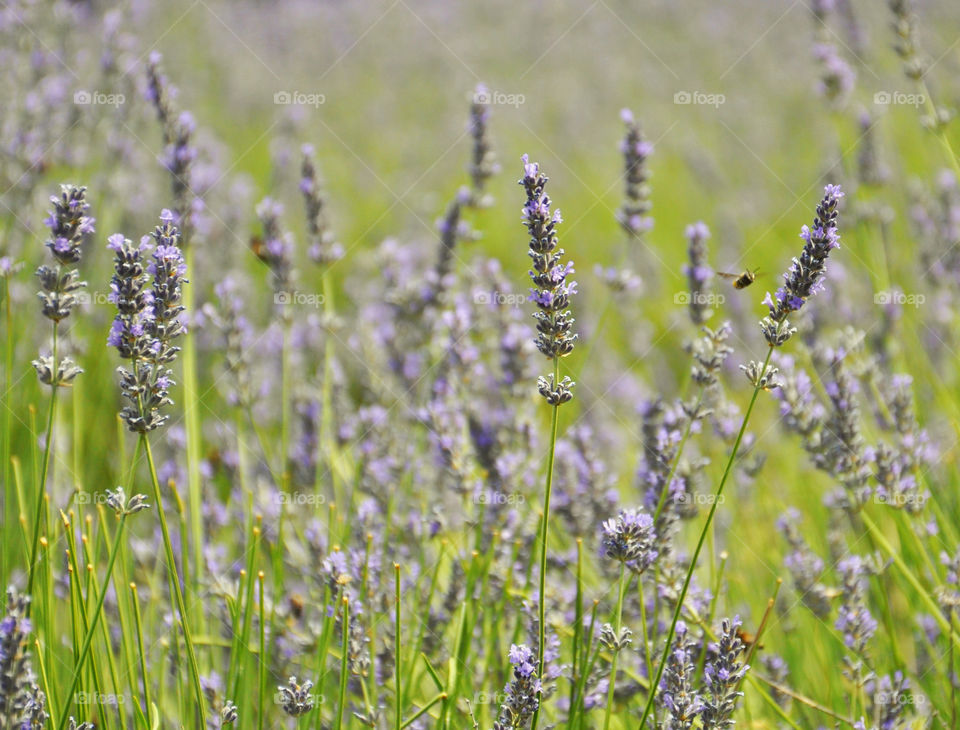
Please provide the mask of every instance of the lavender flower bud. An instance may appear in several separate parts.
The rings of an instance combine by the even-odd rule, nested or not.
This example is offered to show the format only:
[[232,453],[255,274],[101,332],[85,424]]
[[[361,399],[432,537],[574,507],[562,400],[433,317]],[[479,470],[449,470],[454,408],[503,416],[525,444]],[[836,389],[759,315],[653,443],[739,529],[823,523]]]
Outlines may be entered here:
[[306,679],[301,686],[294,675],[288,679],[287,685],[278,687],[278,699],[284,712],[293,717],[304,715],[314,707],[314,698],[310,692],[313,687],[312,681]]
[[709,646],[709,657],[704,667],[704,676],[706,692],[701,716],[705,730],[711,730],[733,726],[735,722],[732,718],[737,699],[744,694],[737,690],[749,667],[738,660],[745,647],[737,632],[742,624],[738,616],[732,620],[722,619],[719,641]]
[[313,146],[305,145],[301,148],[302,156],[300,190],[304,198],[306,209],[308,240],[308,254],[311,260],[322,267],[343,258],[343,246],[337,242],[326,218],[325,210],[326,204],[320,180],[316,171]]
[[42,265],[37,269],[36,274],[40,281],[41,290],[38,294],[43,315],[56,323],[68,317],[78,301],[77,296],[86,283],[80,280],[78,270],[64,268],[76,264],[81,260],[81,246],[86,237],[95,231],[95,219],[88,215],[90,207],[86,200],[86,188],[67,184],[61,186],[61,194],[50,198],[53,208],[44,222],[50,230],[50,235],[45,244],[56,262],[53,267]]
[[801,233],[805,245],[799,258],[794,258],[790,269],[784,275],[785,283],[772,298],[768,291],[764,301],[770,311],[769,315],[761,321],[761,329],[770,346],[777,347],[785,343],[796,330],[790,326],[787,318],[789,314],[800,309],[808,298],[824,288],[825,264],[830,251],[839,246],[839,235],[836,227],[838,202],[843,196],[839,186],[827,185],[822,199],[816,210],[816,216],[811,227],[803,226]]
[[[523,155],[524,177],[518,182],[525,187],[527,198],[522,217],[530,235],[529,254],[534,268],[529,272],[534,285],[530,298],[539,307],[535,315],[538,333],[535,343],[544,356],[554,360],[567,356],[573,351],[577,336],[570,331],[574,321],[568,309],[570,295],[576,294],[576,282],[567,282],[567,276],[574,271],[572,261],[562,265],[563,249],[557,248],[556,226],[562,222],[559,210],[550,213],[551,200],[544,190],[548,178],[542,174],[537,163],[530,163],[528,156]],[[551,385],[544,396],[549,400],[553,393],[562,393],[563,387],[570,388],[572,383],[559,383],[559,388]],[[558,400],[551,405],[559,405],[564,401]]]
[[650,515],[637,509],[621,510],[617,517],[606,521],[602,524],[602,545],[607,556],[624,563],[634,572],[642,573],[653,563],[657,556],[657,552],[654,548],[655,538],[653,520]]
[[666,726],[670,730],[691,730],[696,719],[703,709],[702,701],[693,685],[694,667],[694,647],[688,636],[688,632],[685,622],[677,621],[674,647],[668,657],[659,689],[658,702],[669,712],[669,720]]
[[6,613],[0,621],[0,721],[11,721],[10,727],[32,727],[31,722],[42,728],[46,717],[44,710],[45,698],[36,685],[28,651],[28,639],[33,627],[28,616],[30,597],[25,595],[18,595],[11,586],[7,591]]
[[712,312],[708,305],[707,284],[713,277],[713,272],[708,263],[707,257],[706,240],[710,238],[709,228],[702,221],[686,226],[685,235],[688,241],[688,252],[689,264],[683,265],[683,272],[688,278],[689,315],[694,325],[701,325],[707,321]]
[[512,644],[508,657],[513,667],[513,678],[504,689],[504,699],[500,707],[498,717],[493,726],[494,730],[513,730],[524,727],[539,706],[540,681],[536,673],[536,657],[531,649],[525,645]]
[[653,146],[644,139],[639,126],[630,110],[625,109],[621,111],[621,118],[627,127],[627,131],[620,148],[624,159],[625,199],[617,213],[617,219],[631,238],[639,238],[653,226],[653,219],[648,215],[652,205],[649,200],[650,190],[647,184],[648,176],[645,165],[647,157],[653,152]]
[[292,235],[282,227],[280,218],[284,210],[283,205],[268,197],[262,200],[256,208],[256,213],[263,228],[263,240],[255,242],[254,252],[270,269],[273,280],[274,290],[279,293],[286,289],[290,282],[291,272],[291,263],[290,258],[293,247]]

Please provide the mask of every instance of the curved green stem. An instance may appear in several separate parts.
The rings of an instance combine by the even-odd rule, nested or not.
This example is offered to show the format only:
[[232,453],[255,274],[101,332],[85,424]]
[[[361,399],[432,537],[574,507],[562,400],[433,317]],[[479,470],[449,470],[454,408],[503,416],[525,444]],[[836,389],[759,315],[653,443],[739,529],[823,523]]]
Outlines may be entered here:
[[[713,501],[690,562],[681,591],[678,597],[666,640],[666,644],[660,659],[655,679],[650,686],[648,698],[639,726],[641,730],[645,727],[648,716],[649,717],[671,647],[676,627],[693,574],[723,492],[730,475],[751,414],[761,388],[756,384],[754,390]],[[765,374],[774,350],[770,346],[760,372]]]
[[[539,587],[538,618],[538,676],[542,678],[544,674],[545,624],[545,593],[549,516],[558,429],[559,413],[559,405],[555,405],[553,409],[550,441],[543,511],[541,523]],[[532,720],[531,730],[536,730],[542,706],[543,695],[541,690],[537,707]],[[554,385],[559,384],[559,358],[554,358]]]

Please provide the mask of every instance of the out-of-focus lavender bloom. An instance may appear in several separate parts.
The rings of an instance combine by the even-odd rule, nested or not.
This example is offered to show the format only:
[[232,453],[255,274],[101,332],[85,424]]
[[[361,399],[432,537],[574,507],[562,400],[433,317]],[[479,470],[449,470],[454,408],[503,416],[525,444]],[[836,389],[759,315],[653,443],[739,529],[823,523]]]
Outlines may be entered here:
[[[293,248],[292,234],[283,228],[281,221],[284,209],[282,204],[268,197],[263,199],[257,206],[256,213],[263,228],[262,240],[255,240],[253,244],[254,252],[269,268],[272,275],[275,294],[275,298],[282,297],[291,279],[291,256]],[[278,303],[287,303],[278,299]]]
[[769,307],[770,313],[761,323],[761,330],[771,347],[778,347],[785,343],[796,331],[790,324],[787,318],[791,313],[800,309],[808,298],[824,288],[825,264],[830,251],[839,246],[839,236],[836,225],[838,213],[837,209],[840,198],[844,195],[838,185],[826,185],[822,199],[818,206],[812,226],[803,226],[801,234],[805,244],[799,258],[794,258],[791,267],[784,276],[785,284],[772,296],[767,293],[764,303]]
[[513,668],[513,679],[504,687],[504,699],[500,706],[498,717],[493,726],[495,730],[514,730],[518,728],[524,728],[539,706],[540,681],[536,674],[536,664],[537,658],[529,646],[512,644],[508,654],[508,658]]
[[695,652],[685,622],[679,620],[676,625],[674,645],[667,659],[657,698],[662,707],[670,714],[665,727],[671,730],[690,730],[703,709],[703,703],[698,692],[693,685]]
[[630,109],[622,109],[621,118],[626,126],[627,131],[620,148],[624,159],[625,199],[617,213],[617,219],[626,232],[633,238],[639,238],[653,227],[653,219],[649,215],[651,204],[649,198],[648,173],[646,169],[646,160],[653,150],[653,146],[643,138],[639,125]]
[[29,636],[33,629],[31,621],[28,617],[30,597],[18,594],[11,586],[7,591],[6,612],[0,622],[0,720],[6,728],[42,728],[46,719],[44,694],[39,690],[32,670],[28,649]]
[[[538,333],[535,343],[543,356],[554,360],[567,356],[573,351],[578,336],[570,331],[574,321],[568,308],[570,296],[576,293],[576,282],[568,282],[566,277],[574,271],[572,262],[562,263],[563,249],[559,249],[555,229],[562,221],[559,210],[551,212],[551,201],[544,189],[549,178],[542,174],[538,164],[529,162],[528,155],[523,155],[524,175],[519,182],[524,186],[527,198],[522,217],[530,235],[528,252],[534,266],[530,273],[534,287],[529,298],[539,307],[535,315]],[[561,383],[555,383],[551,374],[550,379],[542,378],[538,381],[538,390],[551,405],[557,406],[572,399],[572,383],[566,376]]]
[[314,698],[311,692],[313,685],[312,681],[306,679],[301,685],[295,676],[291,676],[286,685],[282,685],[277,688],[279,702],[283,711],[289,716],[298,717],[307,713],[314,707]]
[[813,55],[820,67],[820,78],[817,84],[817,92],[827,100],[830,105],[836,108],[842,107],[853,90],[856,80],[856,72],[842,57],[833,43],[821,42],[813,45]]
[[791,509],[777,520],[777,527],[786,538],[791,547],[791,551],[786,557],[784,563],[792,575],[796,589],[802,602],[819,618],[824,618],[829,615],[831,607],[830,599],[836,592],[821,582],[824,566],[823,560],[813,552],[801,535],[797,526],[799,519],[799,511]]
[[489,121],[491,106],[489,102],[489,91],[485,85],[477,84],[470,109],[469,129],[473,142],[472,155],[468,170],[471,181],[471,191],[470,202],[471,206],[480,208],[487,207],[492,203],[492,198],[485,191],[486,183],[488,179],[499,172],[500,168],[493,151],[489,137]]
[[903,63],[904,72],[907,77],[916,80],[921,80],[929,65],[921,55],[916,32],[916,21],[913,10],[913,0],[887,0],[893,16],[892,27],[896,37],[894,48]]
[[875,122],[867,111],[862,111],[857,118],[860,131],[860,138],[857,159],[857,175],[861,184],[872,186],[883,186],[890,180],[891,172],[880,157],[879,145],[876,137]]
[[305,202],[308,238],[308,254],[311,260],[323,267],[342,258],[344,253],[342,245],[335,238],[325,213],[326,202],[321,183],[316,170],[314,148],[310,145],[304,145],[301,149],[302,155],[300,189]]
[[842,559],[837,567],[842,579],[841,591],[842,599],[835,628],[843,634],[844,643],[856,657],[848,659],[851,664],[859,664],[866,653],[867,645],[879,626],[867,607],[866,600],[867,578],[874,570],[870,563],[861,556],[853,555]]
[[630,569],[637,573],[642,573],[653,563],[657,556],[657,552],[654,548],[655,536],[652,516],[637,509],[621,510],[616,518],[609,519],[602,524],[602,542],[605,554],[613,559],[627,564]]
[[737,690],[750,667],[737,660],[746,648],[737,633],[742,623],[738,616],[732,620],[722,619],[719,640],[708,647],[708,658],[704,667],[705,690],[701,717],[704,729],[711,730],[728,727],[732,727],[735,723],[732,717],[736,704],[737,698],[744,694]]
[[688,255],[689,263],[683,266],[683,273],[687,276],[688,286],[688,309],[691,320],[695,325],[700,325],[707,321],[712,313],[707,287],[709,282],[713,277],[713,272],[708,263],[706,242],[710,237],[709,229],[704,222],[697,222],[687,226],[685,232],[688,243]]
[[[778,685],[784,686],[789,676],[789,667],[783,658],[776,654],[766,653],[761,656],[761,663],[769,678],[771,680]],[[771,687],[770,691],[771,696],[778,705],[788,711],[793,698],[775,687]]]

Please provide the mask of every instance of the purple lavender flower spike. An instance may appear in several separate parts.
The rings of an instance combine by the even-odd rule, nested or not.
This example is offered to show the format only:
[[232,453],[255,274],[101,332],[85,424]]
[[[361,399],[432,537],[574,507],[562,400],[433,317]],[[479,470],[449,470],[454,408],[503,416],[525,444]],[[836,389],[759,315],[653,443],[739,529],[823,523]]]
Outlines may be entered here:
[[651,204],[649,200],[650,190],[648,184],[648,174],[646,168],[646,160],[653,151],[653,147],[642,135],[639,125],[630,109],[622,109],[621,118],[628,129],[620,147],[624,160],[625,200],[617,212],[617,219],[623,228],[631,238],[638,239],[653,227],[653,219],[649,215]]
[[811,226],[803,226],[800,232],[805,244],[799,258],[794,258],[791,267],[784,275],[784,284],[772,297],[768,292],[764,300],[770,311],[769,315],[761,321],[761,329],[769,345],[776,348],[782,345],[797,331],[789,324],[788,317],[791,313],[800,309],[809,298],[824,288],[825,266],[829,253],[839,246],[839,235],[837,231],[838,203],[844,195],[839,186],[827,184],[823,197],[816,210],[816,215]]
[[[542,174],[538,163],[531,163],[527,155],[523,155],[524,175],[519,182],[526,189],[527,201],[523,209],[522,218],[530,234],[529,253],[534,268],[529,272],[534,285],[529,298],[539,306],[535,314],[538,333],[535,344],[544,356],[555,361],[570,354],[578,337],[571,331],[574,321],[568,308],[570,296],[576,293],[576,282],[567,282],[567,276],[574,271],[572,262],[562,263],[563,249],[558,248],[556,228],[562,221],[559,210],[551,212],[551,201],[544,189],[549,178]],[[558,406],[572,399],[572,382],[566,377],[558,384],[551,375],[550,379],[542,377],[538,380],[538,390],[550,405]]]
[[509,730],[525,727],[539,706],[540,681],[536,674],[536,656],[528,646],[513,644],[508,653],[508,658],[513,668],[513,679],[503,688],[504,699],[500,706],[498,717],[493,726],[494,730]]

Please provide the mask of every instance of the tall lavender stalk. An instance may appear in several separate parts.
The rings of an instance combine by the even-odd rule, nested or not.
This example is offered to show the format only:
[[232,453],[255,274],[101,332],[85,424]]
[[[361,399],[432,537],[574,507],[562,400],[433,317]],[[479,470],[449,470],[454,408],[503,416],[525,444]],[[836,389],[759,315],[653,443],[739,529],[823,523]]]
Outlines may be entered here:
[[62,184],[60,195],[49,198],[53,206],[44,224],[51,230],[46,245],[54,259],[54,266],[41,265],[36,272],[42,289],[38,292],[43,315],[53,323],[51,355],[40,357],[32,363],[41,382],[51,387],[51,397],[48,414],[43,458],[37,488],[28,577],[27,595],[32,591],[47,477],[49,470],[57,396],[60,387],[68,387],[81,371],[68,356],[60,359],[58,351],[60,323],[69,316],[78,302],[78,296],[87,283],[80,280],[78,271],[73,267],[81,260],[81,246],[86,236],[94,232],[95,219],[89,215],[90,207],[86,200],[86,188]]
[[768,343],[768,351],[763,363],[751,362],[746,366],[741,366],[754,387],[751,398],[690,562],[681,591],[677,599],[666,642],[639,726],[643,730],[652,709],[656,695],[654,688],[659,687],[688,589],[701,552],[737,455],[753,409],[760,391],[777,387],[776,369],[768,366],[774,349],[781,346],[796,332],[787,319],[788,315],[800,309],[809,298],[824,288],[825,266],[830,251],[839,246],[837,227],[838,203],[843,194],[839,186],[827,184],[811,227],[803,226],[800,234],[805,243],[799,258],[794,258],[790,268],[784,275],[784,284],[772,298],[768,292],[764,300],[770,311],[769,315],[760,322],[760,327]]
[[[578,336],[572,332],[573,319],[568,309],[569,297],[576,292],[576,282],[567,282],[567,276],[574,271],[572,262],[562,263],[563,249],[559,248],[555,229],[562,221],[559,210],[551,212],[551,201],[544,189],[549,178],[542,174],[537,163],[530,163],[528,156],[523,155],[524,177],[518,182],[525,187],[527,201],[523,208],[522,219],[530,235],[528,254],[534,268],[529,272],[533,283],[530,298],[539,308],[534,314],[538,333],[535,343],[539,351],[554,363],[551,377],[538,377],[538,391],[553,409],[543,512],[540,533],[540,559],[538,613],[539,623],[537,676],[544,677],[545,617],[545,585],[550,505],[558,428],[559,406],[570,401],[574,384],[569,377],[560,378],[559,360],[573,351]],[[533,716],[532,729],[536,730],[542,703],[538,704]]]
[[[131,366],[118,368],[121,380],[121,392],[128,402],[119,415],[130,431],[138,434],[147,458],[159,520],[171,593],[175,598],[190,667],[201,726],[205,725],[205,713],[198,665],[176,561],[162,503],[159,481],[148,434],[163,425],[169,417],[160,410],[173,403],[167,392],[174,383],[169,366],[181,350],[173,342],[185,332],[181,319],[184,312],[182,286],[186,281],[187,268],[180,246],[180,229],[174,224],[175,214],[165,208],[160,215],[160,225],[136,245],[119,233],[110,236],[108,246],[115,256],[110,298],[118,310],[107,341]],[[154,246],[150,261],[145,264],[144,257],[151,249],[151,239]]]

